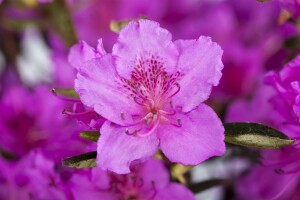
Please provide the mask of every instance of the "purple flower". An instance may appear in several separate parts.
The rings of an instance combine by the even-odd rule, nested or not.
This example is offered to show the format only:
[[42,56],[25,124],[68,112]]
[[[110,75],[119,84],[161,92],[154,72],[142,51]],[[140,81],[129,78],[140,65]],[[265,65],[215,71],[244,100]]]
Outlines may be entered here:
[[73,175],[70,181],[70,187],[75,200],[87,199],[92,200],[100,199],[104,200],[127,199],[133,199],[146,200],[150,199],[157,200],[165,200],[170,199],[179,200],[183,199],[190,200],[195,200],[193,193],[183,186],[177,183],[170,182],[170,179],[168,171],[162,162],[154,159],[152,159],[139,166],[135,166],[130,174],[124,175],[120,175],[100,170],[102,169],[97,168],[87,171],[79,173]]
[[[256,166],[251,170],[247,176],[241,178],[236,184],[237,192],[237,196],[241,199],[247,200],[258,199],[268,199],[272,200],[279,199],[292,199],[289,198],[291,194],[295,189],[298,183],[298,179],[299,177],[292,174],[280,174],[276,173],[268,167],[262,166]],[[271,152],[271,156],[277,153],[275,152]]]
[[[62,109],[66,106],[64,102],[58,99],[51,94],[50,89],[44,86],[39,86],[31,91],[21,86],[13,86],[10,88],[6,88],[3,94],[3,97],[0,102],[0,133],[0,144],[3,149],[19,157],[22,157],[33,149],[37,148],[41,148],[44,153],[51,158],[55,158],[60,161],[62,157],[70,156],[83,150],[85,145],[76,134],[79,130],[75,129],[73,123],[61,114]],[[62,146],[61,144],[65,143],[68,142],[68,147]]]
[[159,147],[171,162],[179,162],[186,165],[195,165],[213,156],[218,156],[223,154],[225,150],[224,137],[224,129],[220,120],[214,111],[203,103],[209,97],[212,87],[218,85],[223,66],[221,61],[222,49],[208,37],[201,36],[198,40],[183,40],[171,41],[171,35],[167,30],[160,28],[158,23],[148,20],[141,20],[137,22],[131,22],[121,31],[117,42],[113,48],[112,54],[106,54],[101,57],[84,62],[85,60],[79,62],[77,78],[75,82],[75,89],[80,96],[83,104],[94,109],[99,115],[107,119],[100,130],[101,134],[98,144],[98,151],[97,162],[99,167],[123,174],[130,172],[129,168],[132,161],[142,161],[154,155]]
[[[102,40],[100,40],[99,39],[97,48],[95,49],[88,45],[86,42],[82,41],[78,44],[73,46],[70,51],[68,58],[69,63],[78,71],[80,70],[80,66],[81,66],[86,62],[94,59],[103,57],[106,53],[102,45]],[[74,118],[78,121],[86,125],[92,129],[97,130],[101,129],[100,128],[103,124],[105,120],[105,119],[100,116],[93,110],[95,109],[85,106],[79,99],[77,102],[77,99],[73,105],[73,112],[67,111],[65,109],[64,113]]]
[[[265,198],[270,199],[290,199],[290,195],[294,192],[299,180],[300,165],[299,161],[300,155],[300,151],[299,146],[300,142],[299,137],[299,117],[298,113],[299,83],[300,78],[299,67],[299,56],[285,65],[279,73],[272,72],[268,74],[265,79],[265,85],[261,85],[250,101],[241,100],[232,104],[228,110],[227,117],[227,121],[251,121],[266,124],[280,130],[291,138],[296,139],[296,143],[291,146],[282,148],[281,150],[271,150],[262,152],[262,166],[252,167],[253,171],[241,179],[237,184],[238,192],[240,196],[249,199]],[[257,177],[260,177],[260,180],[269,180],[257,182]],[[257,109],[257,113],[252,111]]]
[[0,174],[0,199],[11,199],[28,200],[32,199],[43,200],[65,200],[66,198],[63,185],[60,178],[59,174],[55,170],[55,166],[54,162],[45,158],[43,154],[39,151],[32,151],[20,160],[21,161],[11,163],[0,158],[0,167],[1,165]]
[[300,119],[300,61],[300,55],[285,65],[282,70],[278,73],[272,72],[266,77],[267,82],[274,87],[278,94],[273,98],[273,103],[282,116],[285,118],[287,123],[295,123],[299,125]]

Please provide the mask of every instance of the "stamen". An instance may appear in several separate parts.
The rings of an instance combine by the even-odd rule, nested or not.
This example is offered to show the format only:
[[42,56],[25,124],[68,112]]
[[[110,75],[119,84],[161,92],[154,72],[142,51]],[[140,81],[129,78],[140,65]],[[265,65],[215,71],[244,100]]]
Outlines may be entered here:
[[165,111],[163,110],[159,110],[160,113],[166,115],[175,115],[176,113],[176,111],[170,112]]
[[135,102],[139,105],[143,106],[147,106],[145,104],[137,101],[138,98],[136,96],[133,98]]
[[122,113],[120,113],[121,119],[125,120],[125,115],[122,111]]
[[156,130],[160,123],[160,115],[158,115],[158,117],[154,125],[153,126],[148,132],[142,134],[141,135],[138,131],[137,136],[143,137],[146,137],[150,135]]
[[140,188],[143,187],[144,183],[144,182],[142,178],[139,178],[139,182],[140,184],[136,186]]
[[293,169],[285,170],[280,169],[282,174],[294,174],[298,172],[300,172],[300,166],[297,166],[297,167]]
[[76,113],[68,111],[65,109],[62,111],[62,114],[65,114],[71,116],[78,117],[76,116],[81,116],[87,114],[89,114],[94,112],[96,111],[90,110],[84,112],[78,113]]
[[173,109],[173,102],[171,100],[169,103],[171,108]]
[[152,195],[149,199],[151,200],[154,199],[157,193],[156,187],[155,186],[155,182],[153,181],[151,182],[152,186],[153,194]]
[[[134,132],[129,132],[128,128],[126,128],[125,131],[126,134],[130,136],[136,136],[138,132],[138,130],[132,131]],[[139,131],[140,131],[140,130],[139,129]]]
[[177,122],[180,127],[182,126],[181,121],[181,119],[177,119]]
[[177,90],[170,96],[167,98],[170,98],[174,96],[179,92],[181,88],[179,84],[180,83],[176,83],[173,85],[177,86]]

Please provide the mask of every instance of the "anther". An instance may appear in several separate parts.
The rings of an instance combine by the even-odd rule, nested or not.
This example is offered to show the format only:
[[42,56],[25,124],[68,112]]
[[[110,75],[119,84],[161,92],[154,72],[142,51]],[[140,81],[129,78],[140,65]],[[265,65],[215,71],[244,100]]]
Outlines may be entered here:
[[138,131],[140,130],[136,130],[132,132],[129,132],[128,128],[126,128],[125,131],[126,134],[130,136],[137,136],[138,135]]
[[171,108],[173,109],[173,102],[171,100],[169,103]]
[[182,126],[181,121],[181,119],[177,119],[177,122],[180,127]]
[[121,119],[125,120],[125,115],[122,111],[122,113],[120,113]]

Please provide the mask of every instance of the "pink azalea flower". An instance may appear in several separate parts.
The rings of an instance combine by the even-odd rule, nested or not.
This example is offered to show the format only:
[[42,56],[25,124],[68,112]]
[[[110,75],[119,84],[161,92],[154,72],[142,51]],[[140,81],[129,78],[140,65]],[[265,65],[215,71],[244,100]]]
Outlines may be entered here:
[[195,200],[193,193],[183,186],[177,183],[170,182],[170,177],[167,169],[162,162],[154,159],[152,159],[134,168],[132,173],[125,175],[120,175],[101,170],[98,167],[88,171],[83,171],[72,176],[69,186],[71,190],[75,200],[87,199],[92,200],[100,199],[105,200],[125,199],[154,200],[179,200],[183,199],[190,200]]
[[[237,184],[238,192],[240,196],[249,199],[265,198],[270,199],[290,199],[290,195],[294,192],[300,177],[300,165],[299,161],[300,155],[299,143],[300,145],[299,134],[299,108],[298,101],[300,92],[299,88],[300,72],[300,57],[297,57],[285,65],[279,73],[272,72],[267,75],[265,79],[267,85],[261,85],[254,97],[249,101],[241,100],[232,104],[228,110],[227,117],[227,121],[248,121],[262,123],[266,124],[280,130],[291,138],[296,139],[296,143],[291,146],[282,148],[281,150],[271,150],[262,152],[262,165],[256,167],[246,176],[241,179]],[[260,177],[260,180],[269,180],[257,182],[257,177]],[[257,113],[252,111],[257,109]],[[245,189],[247,185],[247,191]]]
[[285,118],[287,123],[296,123],[296,125],[299,125],[300,119],[300,55],[285,65],[282,70],[278,73],[272,72],[268,75],[266,79],[269,84],[273,86],[277,93],[276,97],[273,98],[273,103],[279,111]]
[[[96,58],[100,58],[104,56],[106,53],[103,48],[101,39],[98,42],[98,47],[95,49],[88,45],[86,42],[82,41],[78,44],[73,46],[70,51],[68,58],[69,63],[78,71],[80,70],[80,65],[81,67],[83,63]],[[86,106],[79,100],[72,100],[76,102],[73,105],[73,112],[72,112],[65,110],[64,113],[72,117],[78,121],[86,125],[92,129],[97,130],[101,129],[100,128],[103,124],[105,120],[105,119],[100,116],[99,115],[99,114],[94,111],[94,109]]]
[[36,151],[32,151],[17,162],[10,162],[3,160],[0,156],[0,199],[9,199],[28,200],[32,199],[43,200],[65,200],[67,199],[65,195],[64,188],[59,175],[56,171],[54,162],[45,158],[43,154],[39,151],[35,150]]
[[[80,96],[83,104],[94,109],[98,114],[108,120],[101,127],[101,136],[98,142],[98,151],[97,162],[99,167],[123,174],[130,172],[130,164],[137,160],[142,161],[154,155],[158,148],[173,162],[179,162],[186,165],[196,165],[210,157],[222,155],[225,151],[224,136],[224,129],[220,120],[214,111],[203,103],[209,97],[212,87],[218,85],[223,66],[221,59],[222,49],[208,37],[201,36],[198,40],[178,40],[172,43],[170,32],[160,27],[158,23],[148,20],[141,20],[137,22],[131,22],[121,31],[117,42],[114,46],[111,54],[106,54],[86,62],[84,59],[78,62],[78,74],[75,83],[75,89]],[[105,52],[98,44],[98,52]]]
[[243,177],[236,183],[237,193],[238,198],[243,200],[262,199],[274,200],[279,199],[291,199],[288,198],[295,189],[295,185],[296,187],[298,182],[298,177],[290,174],[280,174],[276,173],[268,168],[261,166],[257,166],[252,169],[247,176]]
[[[44,86],[38,86],[33,90],[29,90],[20,86],[12,86],[4,91],[3,96],[0,102],[0,133],[0,144],[1,148],[21,158],[33,149],[37,148],[41,148],[44,153],[51,158],[57,159],[57,161],[60,161],[62,157],[66,157],[78,153],[84,149],[85,144],[79,137],[77,133],[79,130],[75,128],[73,123],[64,116],[61,115],[61,111],[67,104],[51,94],[50,89]],[[68,148],[60,145],[68,141]]]

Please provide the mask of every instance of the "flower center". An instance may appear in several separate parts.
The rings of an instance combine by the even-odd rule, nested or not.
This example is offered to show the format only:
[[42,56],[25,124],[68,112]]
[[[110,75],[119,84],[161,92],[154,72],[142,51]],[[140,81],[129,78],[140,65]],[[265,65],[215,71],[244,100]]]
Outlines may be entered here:
[[119,176],[121,175],[116,175],[112,176],[112,188],[119,198],[119,199],[126,200],[144,200],[148,199],[147,196],[152,198],[156,195],[156,191],[154,183],[153,182],[152,187],[148,192],[147,190],[147,194],[140,194],[141,190],[144,185],[143,179],[137,176],[130,174],[129,175],[125,175]]
[[[131,73],[131,79],[121,78],[121,83],[123,91],[128,94],[129,98],[133,98],[134,102],[139,106],[142,106],[146,113],[144,117],[132,125],[136,125],[143,122],[147,128],[143,130],[136,130],[130,133],[128,129],[126,131],[127,134],[136,135],[144,137],[150,135],[156,130],[159,125],[161,121],[168,121],[169,116],[173,115],[176,113],[172,105],[172,97],[176,95],[180,90],[180,86],[177,81],[183,76],[180,72],[176,72],[172,74],[168,74],[165,69],[161,60],[158,56],[151,56],[150,59],[140,59],[138,63]],[[124,118],[124,113],[121,113],[121,117]],[[176,126],[180,126],[179,122]]]

